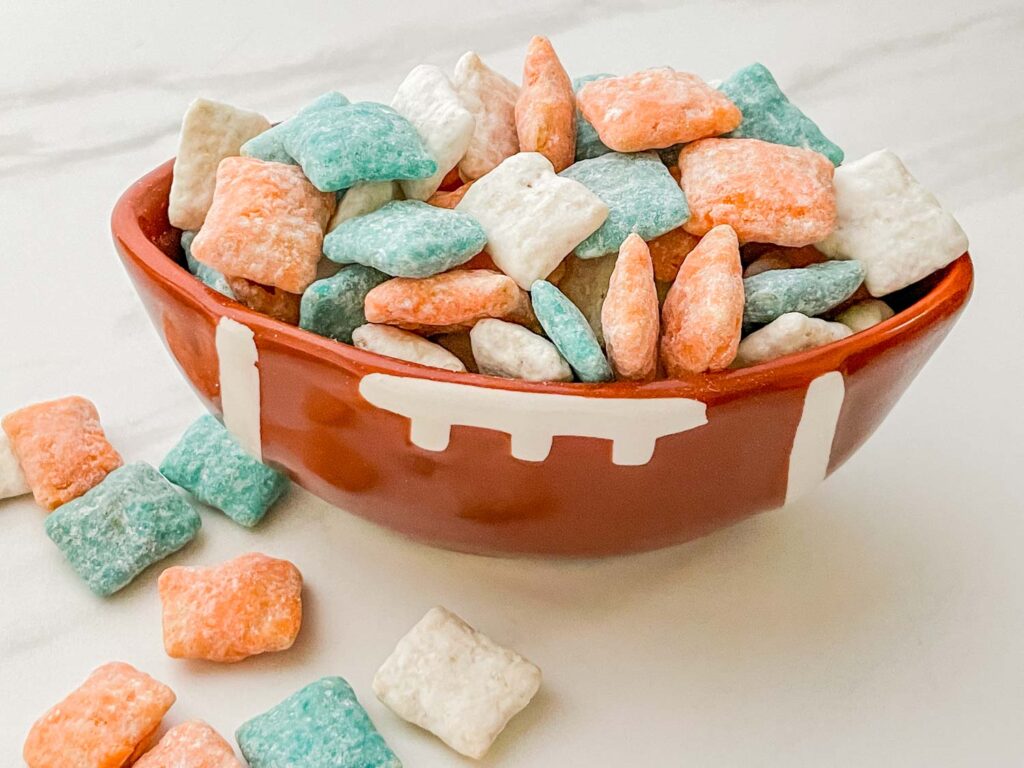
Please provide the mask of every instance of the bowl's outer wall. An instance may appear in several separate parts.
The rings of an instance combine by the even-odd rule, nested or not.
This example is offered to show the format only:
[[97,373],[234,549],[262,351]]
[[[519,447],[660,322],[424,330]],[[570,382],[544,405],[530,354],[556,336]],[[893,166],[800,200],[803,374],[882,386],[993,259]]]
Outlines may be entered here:
[[[373,355],[324,355],[323,340],[297,344],[293,330],[253,313],[203,287],[150,245],[169,255],[176,253],[179,233],[166,222],[166,202],[171,176],[169,163],[138,182],[117,205],[113,225],[117,248],[150,316],[177,364],[210,410],[221,411],[214,331],[221,315],[230,315],[253,328],[259,356],[263,458],[284,467],[300,485],[334,504],[417,539],[453,549],[493,554],[608,555],[653,549],[688,540],[784,503],[790,451],[809,382],[832,369],[843,372],[846,390],[828,470],[836,469],[870,436],[948,332],[971,292],[970,258],[965,256],[952,267],[967,271],[939,304],[907,322],[892,322],[868,344],[835,345],[837,352],[800,357],[806,363],[742,374],[735,386],[726,378],[696,386],[707,407],[707,425],[659,439],[652,461],[640,466],[612,465],[610,441],[578,437],[555,437],[548,459],[531,463],[511,457],[508,434],[456,425],[447,451],[431,452],[410,444],[407,418],[373,406],[359,394],[359,380],[369,372],[388,371],[389,363],[375,364]],[[633,396],[681,395],[670,387],[637,389]],[[622,395],[622,390],[589,389],[596,396]],[[185,280],[168,279],[168,268],[181,272]],[[129,231],[134,226],[146,238],[144,244]]]

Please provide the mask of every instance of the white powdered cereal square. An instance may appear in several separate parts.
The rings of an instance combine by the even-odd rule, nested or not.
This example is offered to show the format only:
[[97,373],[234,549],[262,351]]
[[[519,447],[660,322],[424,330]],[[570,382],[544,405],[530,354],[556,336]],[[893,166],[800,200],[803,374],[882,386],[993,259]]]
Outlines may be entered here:
[[881,297],[912,284],[953,261],[968,249],[967,236],[953,216],[942,208],[937,199],[917,182],[897,156],[888,150],[880,150],[851,163],[836,167],[834,179],[837,210],[837,225],[833,233],[815,247],[834,259],[856,259],[864,265],[866,272],[865,286],[872,296]]
[[442,346],[409,331],[381,324],[366,323],[353,331],[353,345],[359,348],[389,357],[441,369],[462,372],[466,370],[464,364],[454,355]]
[[197,230],[201,228],[213,198],[217,167],[222,159],[238,155],[242,144],[271,127],[269,121],[260,114],[210,100],[199,98],[191,103],[183,119],[169,199],[168,219],[172,225],[184,230]]
[[467,181],[478,178],[490,171],[505,159],[517,153],[519,148],[515,119],[515,106],[519,93],[519,87],[503,76],[488,67],[475,52],[466,52],[455,65],[453,84],[463,104],[475,119],[475,128],[467,150],[459,164],[460,176]]
[[402,181],[401,185],[407,199],[426,200],[437,190],[445,176],[463,157],[472,138],[475,122],[473,116],[463,105],[449,79],[438,67],[431,65],[419,65],[413,68],[399,87],[390,105],[415,127],[430,155],[436,160],[438,171],[427,179]]
[[0,499],[18,496],[28,493],[30,489],[21,469],[20,464],[11,447],[6,433],[0,428]]
[[550,161],[539,153],[520,153],[510,157],[472,185],[455,209],[473,216],[481,225],[488,238],[487,249],[496,265],[527,291],[537,279],[546,278],[580,242],[600,227],[608,215],[608,207],[601,199],[579,182],[556,175]]
[[538,690],[541,682],[541,671],[514,651],[499,646],[443,607],[435,607],[428,612],[399,643],[374,678],[373,687],[379,699],[401,717],[433,733],[459,753],[475,758],[483,756],[511,718],[526,706]]

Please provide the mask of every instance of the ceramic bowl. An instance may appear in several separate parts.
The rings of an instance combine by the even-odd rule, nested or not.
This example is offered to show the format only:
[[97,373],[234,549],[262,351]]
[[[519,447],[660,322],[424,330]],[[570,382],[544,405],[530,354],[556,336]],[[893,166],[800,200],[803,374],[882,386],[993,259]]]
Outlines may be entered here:
[[689,540],[793,500],[843,464],[874,431],[952,327],[971,294],[973,271],[969,254],[892,299],[898,313],[888,321],[836,343],[759,366],[681,381],[597,384],[531,383],[432,369],[366,352],[273,320],[207,289],[183,268],[178,231],[169,225],[166,212],[173,165],[169,161],[132,185],[117,203],[112,220],[113,237],[124,265],[167,348],[201,399],[242,441],[311,492],[337,506],[416,539],[445,548],[501,555],[605,556],[654,549]]

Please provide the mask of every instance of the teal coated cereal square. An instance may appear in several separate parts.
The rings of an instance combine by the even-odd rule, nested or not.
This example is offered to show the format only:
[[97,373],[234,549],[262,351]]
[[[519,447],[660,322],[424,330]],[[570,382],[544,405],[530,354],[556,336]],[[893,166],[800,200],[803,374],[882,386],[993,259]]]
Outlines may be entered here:
[[321,110],[348,105],[348,98],[337,92],[328,92],[301,109],[290,119],[275,125],[241,145],[240,154],[269,162],[277,162],[296,165],[295,161],[284,148],[284,135],[296,125],[296,119],[300,122],[305,118]]
[[366,323],[364,304],[366,295],[371,289],[390,279],[389,275],[372,268],[357,264],[352,264],[342,268],[334,276],[313,282],[303,294],[300,307],[300,327],[326,337],[351,344],[353,330]]

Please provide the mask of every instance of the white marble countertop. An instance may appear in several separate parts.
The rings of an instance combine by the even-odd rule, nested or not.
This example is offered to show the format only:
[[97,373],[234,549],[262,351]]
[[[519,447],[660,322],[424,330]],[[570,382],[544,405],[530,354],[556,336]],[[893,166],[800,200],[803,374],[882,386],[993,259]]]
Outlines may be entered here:
[[975,297],[963,319],[872,440],[825,485],[804,501],[688,545],[638,557],[576,563],[489,559],[436,551],[393,536],[298,491],[251,533],[209,513],[199,541],[166,563],[213,563],[253,548],[295,560],[307,577],[307,620],[294,650],[229,666],[175,662],[162,653],[155,567],[110,601],[90,597],[42,532],[43,514],[28,500],[0,502],[0,764],[19,765],[21,743],[32,721],[104,661],[124,659],[173,686],[179,698],[166,722],[203,717],[230,738],[238,724],[323,674],[348,678],[387,739],[409,767],[468,764],[432,737],[390,715],[372,696],[369,680],[394,643],[432,604],[441,603],[537,662],[546,674],[541,695],[507,730],[483,764],[498,766],[636,765],[925,766],[1024,764],[1024,507],[1019,488],[1024,440],[1020,225],[1024,204],[1024,7],[1018,2],[693,2],[522,0],[514,4],[464,3],[215,3],[193,0],[179,3],[8,3],[0,21],[0,275],[0,411],[74,391],[96,401],[111,440],[128,457],[156,462],[202,409],[161,346],[113,252],[108,232],[109,209],[127,183],[173,154],[179,115],[197,93],[261,110],[277,120],[326,89],[339,88],[351,97],[386,99],[408,69],[421,60],[450,66],[469,47],[512,76],[531,33],[550,35],[570,72],[627,71],[665,63],[715,78],[755,59],[767,63],[787,91],[853,158],[887,145],[955,212],[970,236],[978,273]]

